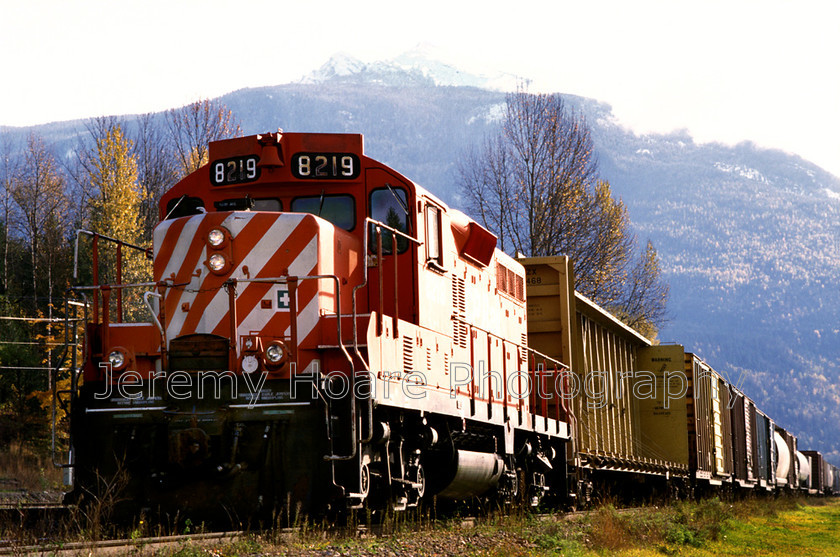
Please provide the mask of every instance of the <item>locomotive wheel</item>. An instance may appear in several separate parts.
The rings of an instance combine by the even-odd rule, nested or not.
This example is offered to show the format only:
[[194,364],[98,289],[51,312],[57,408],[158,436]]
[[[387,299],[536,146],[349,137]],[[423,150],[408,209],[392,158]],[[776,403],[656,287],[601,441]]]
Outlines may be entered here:
[[418,464],[417,467],[415,482],[420,485],[417,491],[417,496],[418,500],[424,496],[426,487],[426,480],[424,468],[422,464]]
[[360,494],[366,499],[370,492],[371,476],[369,466],[366,464],[362,464],[360,470]]

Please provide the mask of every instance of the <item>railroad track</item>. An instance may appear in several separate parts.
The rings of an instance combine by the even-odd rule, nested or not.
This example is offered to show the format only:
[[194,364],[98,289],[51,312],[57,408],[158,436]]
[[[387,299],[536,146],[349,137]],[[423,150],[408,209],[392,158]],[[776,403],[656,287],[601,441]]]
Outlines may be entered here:
[[39,555],[48,554],[52,556],[67,556],[92,553],[95,549],[96,555],[120,554],[124,549],[133,548],[147,550],[153,553],[158,550],[174,545],[186,543],[191,541],[212,542],[227,542],[234,541],[244,534],[240,531],[230,532],[205,533],[155,537],[76,542],[64,543],[53,541],[30,545],[20,545],[0,540],[0,555]]
[[[31,554],[70,555],[90,554],[95,551],[97,555],[122,554],[125,550],[138,549],[153,552],[173,545],[191,542],[230,542],[235,541],[247,533],[254,534],[260,531],[230,531],[121,539],[109,539],[96,541],[64,542],[54,539],[47,539],[35,544],[25,544],[18,541],[0,539],[0,555],[27,555]],[[344,534],[361,537],[370,536],[388,536],[393,533],[390,527],[380,524],[361,524],[351,528],[345,528]],[[22,507],[14,509],[0,509],[0,512],[9,511],[41,513],[52,521],[59,519],[51,513],[70,512],[70,508],[59,506],[44,506],[42,507]],[[571,520],[589,514],[593,510],[577,510],[579,511],[547,513],[534,515],[535,520]],[[272,537],[292,539],[300,535],[300,528],[291,527],[272,530]],[[475,528],[480,522],[480,518],[470,516],[459,519],[459,526],[464,529]],[[620,514],[633,512],[640,509],[634,507],[617,509]]]

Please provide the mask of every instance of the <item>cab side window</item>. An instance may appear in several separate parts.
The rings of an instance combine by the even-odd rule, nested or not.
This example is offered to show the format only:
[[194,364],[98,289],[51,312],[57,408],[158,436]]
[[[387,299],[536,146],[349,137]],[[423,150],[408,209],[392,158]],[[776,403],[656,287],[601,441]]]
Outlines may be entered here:
[[278,212],[282,212],[282,204],[281,200],[274,198],[261,198],[253,200],[253,211]]
[[[405,234],[409,234],[409,209],[406,190],[390,186],[372,191],[370,195],[370,214],[372,219]],[[393,237],[389,230],[382,229],[382,241],[383,253],[390,254],[392,250]],[[371,224],[369,232],[369,243],[372,252],[376,252],[376,241],[375,226]],[[408,248],[409,242],[406,238],[397,235],[397,245],[398,253],[402,253]]]
[[426,245],[426,256],[429,263],[442,269],[443,267],[443,257],[441,227],[441,208],[428,202],[425,209],[426,235],[425,241]]

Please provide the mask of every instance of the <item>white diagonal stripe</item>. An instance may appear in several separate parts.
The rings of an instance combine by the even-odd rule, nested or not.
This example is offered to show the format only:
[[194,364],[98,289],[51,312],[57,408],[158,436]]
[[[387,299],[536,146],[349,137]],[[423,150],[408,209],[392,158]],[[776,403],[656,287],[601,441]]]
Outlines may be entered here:
[[[193,215],[188,221],[182,230],[173,251],[161,276],[161,280],[165,280],[170,277],[174,272],[177,275],[178,270],[183,264],[195,235],[198,227],[203,219],[205,215]],[[159,253],[159,250],[162,245],[166,233],[169,229],[168,225],[165,227],[159,226],[155,232],[155,253]],[[162,235],[158,244],[159,232]]]
[[[196,276],[194,272],[190,279],[190,283],[182,288],[176,288],[170,289],[168,297],[176,295],[177,299],[173,305],[173,315],[167,315],[168,323],[166,328],[167,340],[180,336],[184,323],[189,312],[184,312],[180,307],[185,303],[189,303],[191,308],[201,286],[202,275]],[[203,249],[198,261],[203,262],[206,258],[206,245]]]
[[[232,277],[241,278],[246,278],[242,272],[243,266],[248,266],[250,276],[255,277],[260,273],[265,265],[278,248],[289,236],[305,216],[301,214],[283,214],[278,216],[270,227],[255,246],[243,259],[231,274]],[[200,332],[211,333],[228,313],[228,294],[221,288],[208,305],[202,317],[204,328]],[[235,236],[234,229],[241,232],[243,220],[231,219],[240,213],[237,213],[228,218],[232,220],[229,228]],[[243,288],[242,292],[250,286],[247,282]]]
[[312,331],[318,322],[320,316],[319,311],[319,296],[316,294],[306,307],[299,311],[299,314],[297,322],[298,326],[298,343],[301,343]]

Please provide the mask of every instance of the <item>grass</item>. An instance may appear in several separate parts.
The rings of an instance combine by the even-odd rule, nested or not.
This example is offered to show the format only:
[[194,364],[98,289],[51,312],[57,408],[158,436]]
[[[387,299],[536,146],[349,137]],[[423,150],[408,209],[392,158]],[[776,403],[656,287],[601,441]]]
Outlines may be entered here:
[[733,556],[840,556],[840,499],[815,499],[803,500],[783,498],[776,500],[766,500],[756,499],[738,502],[732,506],[732,512],[714,536],[699,543],[673,543],[680,540],[666,539],[664,544],[653,546],[639,546],[614,553],[623,557],[649,557],[665,555],[682,555],[690,557]]
[[621,510],[607,504],[586,515],[539,517],[525,513],[485,516],[475,524],[466,525],[457,519],[419,523],[404,522],[385,536],[360,537],[313,530],[283,539],[268,535],[250,537],[244,542],[204,547],[190,544],[158,555],[165,556],[279,555],[290,556],[316,555],[349,556],[398,555],[403,556],[433,555],[482,556],[605,556],[647,557],[667,555],[707,556],[718,555],[840,555],[840,500],[801,501],[790,499],[747,500],[731,504],[714,499],[697,502],[684,502],[671,506]]
[[[249,534],[234,540],[181,541],[165,547],[148,547],[140,536],[180,533],[186,528],[193,532],[193,524],[184,521],[177,531],[140,522],[125,535],[118,536],[137,540],[132,548],[116,554],[170,557],[209,557],[263,555],[301,556],[396,556],[405,557],[430,555],[485,556],[596,556],[649,557],[667,555],[683,555],[691,557],[759,555],[776,556],[803,555],[840,555],[840,499],[750,499],[729,503],[715,498],[696,502],[680,502],[669,506],[620,509],[608,504],[582,515],[533,515],[524,511],[504,515],[491,512],[474,521],[465,522],[458,518],[439,518],[431,510],[392,514],[385,517],[376,529],[360,534],[352,525],[369,522],[370,516],[359,514],[351,518],[349,528],[336,531],[304,520],[296,521],[292,528],[277,528]],[[93,544],[108,527],[92,528],[77,517],[62,539]]]
[[822,500],[817,504],[802,505],[797,508],[783,511],[776,514],[754,516],[735,522],[726,534],[726,539],[709,547],[713,555],[749,555],[788,556],[793,555],[836,556],[840,555],[840,501],[836,500]]
[[54,467],[48,456],[38,454],[28,447],[17,442],[13,442],[0,453],[0,481],[0,491],[7,490],[24,490],[32,492],[51,490],[60,490],[62,486],[62,471]]

